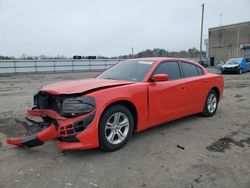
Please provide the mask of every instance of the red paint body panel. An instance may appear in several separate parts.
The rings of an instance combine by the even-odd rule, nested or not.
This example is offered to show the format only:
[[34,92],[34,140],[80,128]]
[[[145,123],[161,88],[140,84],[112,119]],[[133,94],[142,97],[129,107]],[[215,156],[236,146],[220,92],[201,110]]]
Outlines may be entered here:
[[[94,98],[96,103],[95,116],[93,120],[87,127],[87,128],[76,136],[79,142],[68,142],[58,141],[58,145],[61,150],[65,150],[74,149],[79,150],[99,147],[98,132],[98,128],[101,117],[106,108],[114,103],[122,101],[130,102],[135,108],[137,113],[132,115],[137,115],[137,123],[135,131],[138,132],[153,126],[189,115],[202,112],[207,95],[211,88],[217,88],[220,93],[220,100],[223,95],[224,83],[222,76],[210,73],[204,68],[198,64],[192,61],[176,58],[142,58],[141,61],[151,61],[155,62],[152,68],[145,77],[142,82],[137,82],[117,80],[97,79],[92,79],[69,81],[51,84],[42,88],[41,91],[54,95],[63,95],[80,94]],[[182,61],[192,63],[202,68],[205,75],[188,78],[183,78],[178,80],[158,82],[150,82],[149,80],[156,67],[162,62],[166,62],[167,61]],[[52,110],[30,110],[28,115],[45,117],[47,116],[58,121],[59,125],[57,132],[58,137],[64,135],[60,135],[62,130],[70,128],[76,121],[84,118],[89,114],[74,118],[66,118]],[[50,131],[47,137],[51,138],[55,135],[55,131]],[[41,140],[46,141],[46,135],[44,134],[39,135]],[[11,142],[18,144],[18,140]]]
[[42,88],[41,91],[49,93],[55,95],[62,95],[62,94],[66,95],[73,94],[82,93],[95,89],[121,85],[130,84],[134,82],[128,81],[115,80],[93,79],[86,79],[84,80],[78,80],[59,82],[51,84],[50,84]]

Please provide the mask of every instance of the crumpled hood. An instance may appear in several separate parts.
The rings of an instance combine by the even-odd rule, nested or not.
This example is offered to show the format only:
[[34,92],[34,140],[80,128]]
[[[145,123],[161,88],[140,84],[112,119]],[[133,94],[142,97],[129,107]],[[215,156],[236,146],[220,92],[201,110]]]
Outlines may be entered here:
[[239,66],[239,64],[226,64],[222,65],[222,68],[231,68]]
[[70,94],[77,94],[87,92],[91,90],[93,90],[108,87],[125,85],[135,83],[131,81],[116,80],[102,79],[96,79],[94,78],[92,79],[76,80],[59,82],[47,85],[42,88],[41,91],[51,94],[55,95]]

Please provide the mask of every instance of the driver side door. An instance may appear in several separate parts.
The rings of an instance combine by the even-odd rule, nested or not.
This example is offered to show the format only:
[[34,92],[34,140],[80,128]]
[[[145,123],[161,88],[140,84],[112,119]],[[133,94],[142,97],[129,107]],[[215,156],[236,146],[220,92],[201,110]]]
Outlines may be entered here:
[[168,81],[156,82],[149,82],[149,121],[152,126],[158,124],[168,121],[176,119],[185,115],[186,113],[186,94],[185,96],[186,87],[185,80],[181,79],[181,71],[180,66],[178,62],[163,62],[158,65],[152,76],[156,74],[166,74],[170,77]]

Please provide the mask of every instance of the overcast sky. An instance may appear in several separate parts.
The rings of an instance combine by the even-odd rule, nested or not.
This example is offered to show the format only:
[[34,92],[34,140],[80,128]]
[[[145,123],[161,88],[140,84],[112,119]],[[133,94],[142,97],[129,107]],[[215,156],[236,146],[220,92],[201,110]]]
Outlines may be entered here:
[[76,54],[81,55],[93,55],[116,56],[131,53],[131,47],[134,47],[135,53],[146,49],[161,48],[168,50],[186,50],[192,47],[199,48],[201,13],[201,3],[205,2],[204,33],[204,37],[208,37],[208,28],[219,26],[220,22],[220,13],[222,13],[222,25],[225,25],[239,22],[250,21],[250,0],[177,0],[74,0],[0,0],[0,55],[11,55],[19,57],[23,54],[32,55],[30,56],[43,54],[51,56],[62,55],[69,57]]

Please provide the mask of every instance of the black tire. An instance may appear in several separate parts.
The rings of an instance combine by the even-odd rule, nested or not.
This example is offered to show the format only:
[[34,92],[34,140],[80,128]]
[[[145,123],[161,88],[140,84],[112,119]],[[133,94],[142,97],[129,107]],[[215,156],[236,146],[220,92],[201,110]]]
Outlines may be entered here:
[[[113,151],[117,150],[121,148],[127,143],[128,139],[132,136],[134,128],[134,120],[133,116],[130,111],[129,109],[124,106],[120,105],[114,105],[105,110],[100,120],[99,125],[98,132],[100,149],[104,150],[105,151]],[[127,127],[128,127],[126,138],[124,135],[124,140],[123,140],[119,143],[114,144],[109,141],[107,137],[107,133],[114,134],[110,132],[115,130],[114,126],[112,126],[113,128],[107,128],[108,120],[109,122],[117,113],[121,114],[119,117],[119,118],[123,116],[125,121],[125,119],[126,117],[129,123]],[[120,136],[121,135],[117,133],[113,133],[116,134],[116,135],[112,137],[114,141],[116,137]],[[115,127],[119,127],[118,125]],[[115,118],[114,121],[115,123]],[[122,129],[121,127],[120,130]]]
[[[206,102],[205,102],[203,110],[202,115],[206,117],[210,117],[214,115],[215,114],[217,110],[218,104],[219,99],[218,94],[214,89],[211,89],[208,94],[206,100]],[[209,99],[211,96],[215,96],[216,100],[216,104],[215,108],[212,109],[214,110],[209,109]]]
[[225,71],[221,70],[221,74],[224,74],[224,72]]

